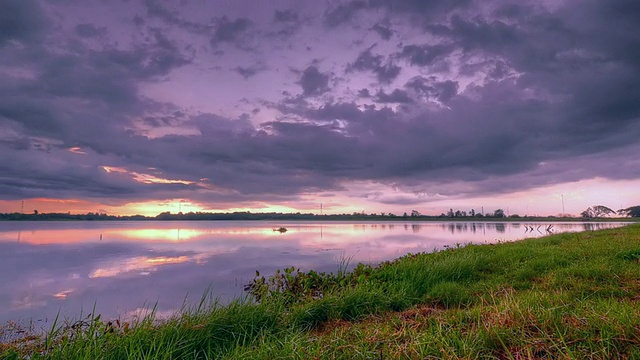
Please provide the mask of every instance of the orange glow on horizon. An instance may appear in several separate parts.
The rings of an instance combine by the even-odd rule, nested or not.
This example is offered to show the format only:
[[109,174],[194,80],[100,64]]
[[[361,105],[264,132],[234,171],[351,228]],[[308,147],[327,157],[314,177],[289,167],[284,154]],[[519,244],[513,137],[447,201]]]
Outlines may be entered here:
[[[142,215],[152,217],[164,212],[176,213],[201,212],[244,212],[311,213],[320,214],[321,204],[323,214],[380,213],[392,213],[399,216],[414,209],[426,215],[437,215],[447,212],[450,208],[468,211],[474,208],[478,213],[483,207],[486,213],[501,208],[511,214],[528,215],[557,215],[562,213],[564,200],[565,213],[575,216],[588,207],[595,205],[605,205],[615,210],[640,204],[640,197],[637,191],[640,180],[622,180],[616,181],[599,178],[553,185],[503,194],[469,197],[451,195],[426,199],[422,202],[415,202],[419,198],[416,194],[407,192],[378,183],[360,182],[345,185],[344,191],[301,194],[296,201],[267,203],[254,201],[208,203],[197,201],[197,189],[194,197],[136,201],[124,201],[108,204],[88,199],[72,199],[38,198],[19,200],[0,200],[0,213],[22,213],[31,214],[36,210],[40,213],[68,213],[72,214],[103,213],[122,216],[133,215]],[[126,176],[132,175],[124,169],[105,166],[104,171],[111,173],[122,173]]]
[[148,216],[155,216],[161,213],[166,212],[177,213],[200,212],[211,211],[205,209],[203,206],[185,199],[170,199],[172,200],[160,201],[150,201],[131,203],[125,205],[118,209],[117,214],[121,215],[134,214],[138,214]]
[[40,198],[33,198],[22,200],[0,200],[0,212],[5,213],[20,213],[31,214],[37,211],[40,213],[58,213],[85,214],[90,212],[95,213],[107,213],[110,206],[89,200],[79,199]]

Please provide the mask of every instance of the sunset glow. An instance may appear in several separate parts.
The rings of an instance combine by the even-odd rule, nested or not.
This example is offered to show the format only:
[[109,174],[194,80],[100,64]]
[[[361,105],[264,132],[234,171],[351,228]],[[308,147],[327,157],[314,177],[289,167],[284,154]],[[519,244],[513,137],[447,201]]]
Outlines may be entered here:
[[195,183],[191,181],[181,180],[174,180],[157,177],[153,175],[129,171],[125,169],[116,167],[102,166],[103,169],[108,173],[113,173],[126,174],[132,177],[136,181],[147,184],[181,184],[188,185]]

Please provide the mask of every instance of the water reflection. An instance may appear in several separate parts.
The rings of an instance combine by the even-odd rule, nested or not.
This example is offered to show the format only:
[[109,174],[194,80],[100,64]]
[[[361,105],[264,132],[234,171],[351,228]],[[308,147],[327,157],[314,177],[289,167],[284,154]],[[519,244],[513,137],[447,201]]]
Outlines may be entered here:
[[[140,311],[140,306],[156,304],[158,312],[169,313],[183,304],[186,295],[196,303],[208,287],[223,301],[242,295],[242,286],[251,280],[256,270],[268,274],[279,268],[290,266],[321,271],[336,271],[338,263],[348,260],[353,267],[357,262],[377,263],[412,252],[429,251],[458,243],[482,243],[520,239],[555,232],[593,230],[623,225],[614,223],[540,223],[456,222],[387,223],[305,222],[276,223],[270,222],[203,222],[0,222],[0,253],[5,254],[0,266],[0,283],[4,284],[0,297],[0,320],[54,317],[59,310],[63,316],[78,316],[80,311],[94,308],[109,317],[124,316]],[[272,231],[282,226],[289,230],[284,233]]]

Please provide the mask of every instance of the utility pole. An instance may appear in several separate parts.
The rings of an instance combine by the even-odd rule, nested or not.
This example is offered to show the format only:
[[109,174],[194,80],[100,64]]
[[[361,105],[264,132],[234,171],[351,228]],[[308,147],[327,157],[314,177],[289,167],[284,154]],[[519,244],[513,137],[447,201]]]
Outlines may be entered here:
[[562,207],[563,217],[566,212],[565,211],[565,207],[563,194],[561,194]]
[[22,201],[21,206],[21,213],[24,213],[24,201]]

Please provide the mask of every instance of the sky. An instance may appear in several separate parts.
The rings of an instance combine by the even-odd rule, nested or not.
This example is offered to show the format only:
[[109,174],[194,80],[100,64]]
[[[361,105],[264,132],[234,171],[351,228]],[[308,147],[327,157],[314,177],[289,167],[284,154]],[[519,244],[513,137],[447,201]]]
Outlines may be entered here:
[[616,209],[640,204],[640,3],[636,0],[492,0],[360,0],[348,1],[274,0],[270,1],[226,0],[4,0],[0,2],[0,212],[97,212],[154,215],[164,211],[275,211],[341,213],[359,212],[400,214],[414,210],[435,216],[451,208],[489,212],[502,207],[508,214],[533,215],[578,214],[588,206],[603,205]]

